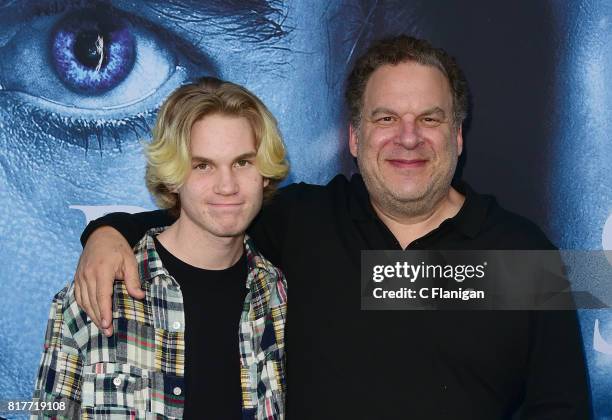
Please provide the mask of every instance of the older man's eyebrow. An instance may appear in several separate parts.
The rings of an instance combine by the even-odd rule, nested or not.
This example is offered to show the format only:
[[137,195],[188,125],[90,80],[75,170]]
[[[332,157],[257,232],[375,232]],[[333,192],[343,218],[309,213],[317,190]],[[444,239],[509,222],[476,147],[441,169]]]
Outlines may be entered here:
[[[447,117],[446,113],[441,107],[435,106],[419,113],[418,117],[436,116],[440,118],[445,120]],[[391,115],[395,116],[399,114],[391,109],[384,107],[377,107],[372,110],[368,118],[374,118],[379,115]]]
[[430,108],[420,113],[420,116],[428,116],[437,115],[442,118],[446,118],[446,112],[441,108],[437,106]]
[[373,109],[370,113],[369,117],[372,118],[376,116],[381,114],[388,115],[397,115],[397,112],[385,107],[378,107]]

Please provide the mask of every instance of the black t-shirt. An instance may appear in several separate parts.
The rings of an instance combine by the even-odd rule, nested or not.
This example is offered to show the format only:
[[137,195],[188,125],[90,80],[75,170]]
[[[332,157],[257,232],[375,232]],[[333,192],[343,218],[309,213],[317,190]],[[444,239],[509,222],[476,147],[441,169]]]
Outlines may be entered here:
[[[372,209],[362,177],[355,175],[349,180],[340,174],[325,186],[294,184],[280,190],[274,200],[264,208],[249,231],[262,253],[285,273],[291,293],[286,328],[287,369],[287,419],[507,419],[522,404],[522,419],[586,419],[590,417],[589,398],[583,350],[576,314],[572,311],[542,312],[512,311],[503,312],[361,311],[360,250],[401,249],[397,240]],[[477,194],[463,184],[454,186],[466,196],[466,201],[457,215],[409,245],[408,249],[508,250],[555,249],[534,223],[501,208],[492,197]],[[165,211],[134,215],[113,214],[90,224],[83,237],[102,224],[113,225],[133,244],[151,227],[170,224],[172,220]]]
[[239,323],[247,291],[246,287],[247,271],[246,253],[232,266],[223,270],[206,270],[189,265],[171,254],[155,238],[155,246],[164,266],[171,276],[179,283],[183,297],[185,317],[185,380],[186,388],[184,412],[184,419],[242,419],[242,403],[240,377]]

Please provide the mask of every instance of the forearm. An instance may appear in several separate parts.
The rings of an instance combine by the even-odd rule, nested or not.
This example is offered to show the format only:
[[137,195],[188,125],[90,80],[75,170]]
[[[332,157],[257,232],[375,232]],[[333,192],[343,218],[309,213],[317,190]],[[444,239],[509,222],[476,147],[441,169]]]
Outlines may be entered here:
[[89,223],[81,236],[81,242],[83,247],[91,234],[98,228],[104,226],[109,226],[121,233],[132,247],[140,240],[148,230],[152,228],[170,225],[174,222],[174,218],[165,210],[157,210],[155,211],[145,212],[132,214],[128,213],[110,213],[95,220]]

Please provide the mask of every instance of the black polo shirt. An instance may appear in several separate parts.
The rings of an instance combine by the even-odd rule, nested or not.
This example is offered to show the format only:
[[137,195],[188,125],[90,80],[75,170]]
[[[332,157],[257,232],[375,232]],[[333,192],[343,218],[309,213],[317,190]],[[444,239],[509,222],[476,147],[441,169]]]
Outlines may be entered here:
[[[295,184],[282,189],[271,203],[265,207],[249,231],[262,253],[283,270],[288,280],[287,367],[288,401],[288,419],[506,419],[522,405],[523,419],[587,419],[590,415],[586,370],[576,312],[508,312],[361,311],[360,306],[360,250],[401,249],[399,243],[374,212],[361,177],[355,174],[350,180],[338,175],[326,186]],[[493,198],[476,194],[464,184],[455,187],[467,197],[459,213],[428,234],[410,244],[410,249],[553,249],[552,244],[534,224],[499,207]],[[92,223],[84,235],[101,224],[109,224],[117,228],[134,244],[149,227],[171,223],[166,213],[154,212],[130,216],[118,213]]]

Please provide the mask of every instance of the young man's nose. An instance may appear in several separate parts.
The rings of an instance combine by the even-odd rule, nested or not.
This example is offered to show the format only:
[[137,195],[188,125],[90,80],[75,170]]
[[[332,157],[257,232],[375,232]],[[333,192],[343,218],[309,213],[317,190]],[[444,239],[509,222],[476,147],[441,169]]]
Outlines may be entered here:
[[237,193],[239,189],[237,180],[236,175],[231,168],[222,168],[217,172],[217,176],[215,180],[214,192],[221,195],[232,195]]

